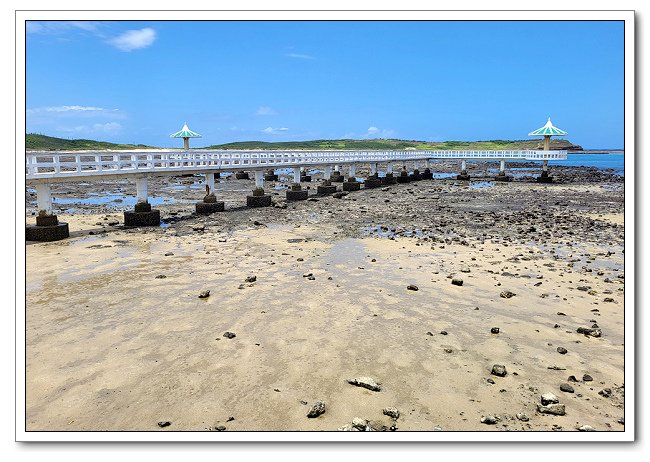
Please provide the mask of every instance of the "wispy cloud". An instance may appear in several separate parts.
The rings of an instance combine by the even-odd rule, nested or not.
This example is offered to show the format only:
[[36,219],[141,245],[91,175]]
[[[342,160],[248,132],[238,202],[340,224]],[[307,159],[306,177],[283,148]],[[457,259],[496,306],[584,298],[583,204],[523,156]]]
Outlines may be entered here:
[[144,28],[139,30],[129,30],[116,37],[108,40],[107,42],[123,52],[127,52],[148,47],[152,45],[156,38],[156,33],[154,29],[150,28]]
[[89,106],[69,105],[65,105],[61,106],[57,106],[34,108],[27,109],[27,114],[50,113],[101,113],[114,112],[119,110],[117,109],[107,109],[99,107]]
[[70,127],[64,126],[60,126],[56,128],[57,131],[67,133],[81,134],[104,133],[114,133],[122,129],[122,125],[116,122],[110,122],[106,123],[97,123],[90,125],[79,125]]
[[260,106],[255,113],[255,115],[259,116],[276,115],[277,115],[277,112],[270,107],[268,106]]
[[29,34],[52,34],[61,33],[70,30],[76,29],[91,32],[97,32],[102,22],[92,21],[26,21],[26,32]]
[[311,60],[315,60],[316,58],[310,55],[304,54],[292,53],[288,53],[284,56],[286,56],[290,58],[298,59]]
[[266,129],[261,130],[261,132],[269,134],[280,134],[281,132],[288,131],[288,128],[284,127],[276,128],[270,127],[264,128]]
[[370,126],[367,131],[363,137],[366,138],[390,138],[395,136],[395,131],[391,129],[380,129],[374,126]]

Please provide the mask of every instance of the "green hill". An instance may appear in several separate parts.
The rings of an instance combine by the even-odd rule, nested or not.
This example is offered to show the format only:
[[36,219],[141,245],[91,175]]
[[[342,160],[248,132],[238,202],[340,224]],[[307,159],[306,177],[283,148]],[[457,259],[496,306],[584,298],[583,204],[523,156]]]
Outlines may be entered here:
[[[323,140],[276,142],[252,141],[235,142],[209,146],[201,149],[234,149],[289,150],[400,150],[410,149],[433,150],[501,150],[542,149],[542,140],[505,140],[429,142],[413,140],[383,139],[356,140],[352,139],[341,139],[339,140]],[[70,140],[36,134],[26,134],[26,149],[32,151],[79,150],[110,150],[154,148],[146,145],[120,144],[91,140],[82,139]],[[552,140],[551,149],[582,150],[582,147],[573,144],[566,140]]]
[[140,144],[136,145],[130,144],[118,144],[107,142],[83,139],[77,139],[71,140],[53,137],[37,134],[26,134],[26,150],[44,151],[67,150],[108,150],[135,149],[150,148],[152,147]]
[[[258,149],[273,150],[284,149],[337,150],[398,150],[411,149],[434,150],[507,150],[530,149],[542,149],[542,140],[513,140],[463,141],[430,142],[411,140],[383,139],[357,140],[343,139],[341,140],[318,140],[308,141],[274,142],[252,141],[236,142],[210,146],[204,149]],[[561,149],[582,150],[582,147],[574,145],[567,140],[552,140],[551,149]]]

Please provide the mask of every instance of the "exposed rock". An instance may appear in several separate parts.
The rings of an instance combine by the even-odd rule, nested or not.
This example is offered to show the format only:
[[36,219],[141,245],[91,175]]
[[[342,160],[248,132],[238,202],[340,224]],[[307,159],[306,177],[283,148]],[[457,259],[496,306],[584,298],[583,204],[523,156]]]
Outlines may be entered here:
[[251,283],[255,282],[257,278],[255,277],[257,276],[254,275],[246,277],[245,282],[247,283]]
[[561,415],[559,416],[565,415],[565,404],[550,404],[546,406],[539,404],[537,404],[537,408],[538,412],[543,413],[557,415]]
[[480,421],[485,424],[492,425],[496,424],[498,423],[500,419],[497,417],[493,415],[487,415],[489,416],[482,417]]
[[452,278],[451,283],[452,285],[461,286],[463,285],[463,280],[459,278]]
[[501,298],[505,298],[507,299],[511,298],[516,295],[516,294],[508,290],[500,292],[500,296]]
[[383,414],[388,416],[394,419],[398,419],[400,415],[400,413],[398,409],[394,407],[388,407],[383,409]]
[[503,377],[507,374],[506,367],[503,365],[494,364],[492,368],[491,374],[501,377]]
[[326,407],[325,408],[325,403],[321,401],[316,401],[312,406],[307,415],[307,417],[311,418],[315,418],[319,416],[324,413],[325,413]]
[[559,398],[554,394],[550,392],[548,392],[541,395],[541,403],[544,405],[552,404],[556,404],[559,403]]
[[596,431],[594,428],[589,425],[583,425],[577,428],[578,431],[587,432],[591,432]]
[[611,397],[612,391],[610,388],[605,388],[598,392],[598,394],[606,398],[607,398]]
[[558,353],[563,354],[565,354],[569,351],[566,348],[562,347],[558,347],[557,350]]
[[587,382],[588,381],[593,381],[593,377],[588,374],[584,374],[583,377],[583,381]]
[[569,393],[574,393],[574,389],[571,385],[564,383],[559,386],[561,391]]
[[223,335],[223,337],[225,337],[229,339],[231,339],[236,337],[236,334],[231,332],[225,332]]
[[163,428],[167,427],[171,425],[171,422],[169,421],[160,421],[162,422],[158,422],[157,425],[162,428]]
[[575,331],[578,333],[584,334],[585,336],[600,337],[602,336],[602,330],[598,328],[586,328],[580,327]]
[[366,431],[367,426],[368,423],[366,419],[355,417],[352,421],[352,426],[355,428],[360,431]]
[[414,285],[413,286],[412,284],[407,286],[407,290],[416,291],[418,291],[419,290],[418,286]]
[[336,430],[341,431],[361,431],[355,427],[351,424],[346,424]]
[[499,334],[500,330],[498,327],[492,327],[491,329],[491,333],[494,334]]
[[529,417],[524,413],[517,413],[516,416],[518,420],[526,422],[529,421]]
[[378,392],[381,391],[381,387],[373,378],[369,377],[359,377],[350,379],[346,380],[350,384],[361,387],[369,389],[369,390]]
[[210,295],[210,290],[204,290],[199,294],[198,298],[208,298]]

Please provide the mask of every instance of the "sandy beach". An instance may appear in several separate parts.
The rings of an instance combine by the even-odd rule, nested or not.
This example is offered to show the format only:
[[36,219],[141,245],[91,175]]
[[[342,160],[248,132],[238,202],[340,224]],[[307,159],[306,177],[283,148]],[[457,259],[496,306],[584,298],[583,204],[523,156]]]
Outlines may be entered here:
[[[171,199],[155,205],[163,216],[163,227],[124,229],[120,203],[58,205],[59,220],[69,223],[71,238],[53,243],[26,243],[26,305],[26,430],[265,431],[361,429],[396,431],[529,431],[624,430],[624,248],[623,179],[611,174],[569,167],[552,170],[559,183],[540,185],[523,176],[508,184],[484,184],[433,179],[292,203],[283,201],[288,176],[266,186],[276,206],[251,210],[243,205],[254,184],[249,180],[221,179],[216,196],[226,202],[226,211],[203,217],[191,214],[204,193],[201,177],[157,178],[150,186],[150,197]],[[58,184],[52,188],[55,199],[107,194],[135,195],[134,185],[125,180],[82,185]],[[540,412],[542,394],[551,392],[566,407],[564,416]],[[377,392],[346,382],[357,377],[370,377],[382,387]],[[33,223],[34,197],[26,192],[26,223]],[[325,412],[313,419],[306,416],[317,401],[325,403]],[[505,365],[506,376],[493,375],[493,365]],[[581,327],[602,332],[598,337],[576,332]],[[384,414],[384,408],[397,408],[398,419]]]

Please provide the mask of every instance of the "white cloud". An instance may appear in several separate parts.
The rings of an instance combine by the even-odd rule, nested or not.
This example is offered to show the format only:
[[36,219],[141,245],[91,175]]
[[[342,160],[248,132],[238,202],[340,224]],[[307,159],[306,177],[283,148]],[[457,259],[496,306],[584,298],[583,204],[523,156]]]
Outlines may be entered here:
[[268,106],[260,106],[257,110],[255,114],[256,115],[260,116],[271,115],[275,115],[278,113],[270,107]]
[[70,127],[62,126],[57,127],[57,131],[69,133],[81,134],[104,133],[113,133],[122,129],[122,125],[118,123],[114,122],[110,122],[106,123],[98,123],[91,125],[79,125]]
[[316,58],[310,55],[305,54],[289,53],[284,56],[286,56],[291,58],[300,59],[311,60],[315,60]]
[[376,127],[373,126],[369,127],[367,131],[367,135],[373,135],[379,132],[380,130]]
[[36,113],[50,112],[59,113],[73,112],[77,113],[100,112],[104,113],[107,112],[111,112],[118,111],[118,109],[107,109],[99,107],[87,106],[69,105],[65,105],[61,106],[45,107],[27,109],[27,113],[35,114]]
[[367,130],[366,134],[362,136],[365,138],[384,138],[382,139],[393,138],[395,135],[395,131],[391,129],[380,129],[374,126],[370,126]]
[[278,134],[281,132],[286,131],[289,129],[285,127],[276,128],[270,127],[264,128],[266,129],[261,130],[261,132],[269,134]]
[[60,33],[73,29],[78,29],[90,32],[97,32],[100,24],[100,22],[92,21],[45,21],[41,22],[37,21],[26,21],[26,32],[28,33],[53,34]]
[[152,45],[156,38],[156,33],[154,29],[150,28],[145,28],[138,30],[129,30],[118,36],[107,41],[109,43],[122,51],[127,52],[148,47],[148,46]]

